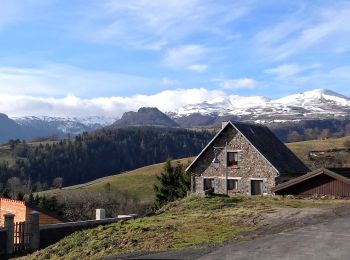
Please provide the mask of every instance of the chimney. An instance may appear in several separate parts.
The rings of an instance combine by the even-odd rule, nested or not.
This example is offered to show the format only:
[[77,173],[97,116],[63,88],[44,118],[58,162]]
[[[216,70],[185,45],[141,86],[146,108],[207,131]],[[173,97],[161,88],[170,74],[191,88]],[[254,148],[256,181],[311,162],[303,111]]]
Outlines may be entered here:
[[230,122],[228,121],[222,121],[222,129]]

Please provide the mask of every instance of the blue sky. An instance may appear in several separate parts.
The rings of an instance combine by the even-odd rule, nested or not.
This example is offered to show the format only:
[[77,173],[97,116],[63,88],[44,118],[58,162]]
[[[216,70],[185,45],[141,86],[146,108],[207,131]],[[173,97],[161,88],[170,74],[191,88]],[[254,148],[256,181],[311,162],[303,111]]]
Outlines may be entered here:
[[199,102],[224,94],[249,96],[261,95],[273,98],[318,88],[327,88],[345,95],[350,95],[348,84],[350,77],[350,1],[273,1],[179,0],[83,0],[0,0],[0,111],[13,115],[49,113],[60,115],[67,113],[67,109],[57,109],[61,105],[79,107],[74,114],[118,113],[142,105],[154,105],[169,110],[188,103]]

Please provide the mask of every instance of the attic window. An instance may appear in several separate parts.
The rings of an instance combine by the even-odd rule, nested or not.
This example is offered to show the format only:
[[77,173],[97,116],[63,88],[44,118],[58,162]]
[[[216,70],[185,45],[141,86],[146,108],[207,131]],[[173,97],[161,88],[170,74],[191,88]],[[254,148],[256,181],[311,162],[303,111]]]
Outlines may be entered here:
[[237,152],[227,152],[227,166],[230,167],[234,166],[238,166],[239,158],[239,153]]

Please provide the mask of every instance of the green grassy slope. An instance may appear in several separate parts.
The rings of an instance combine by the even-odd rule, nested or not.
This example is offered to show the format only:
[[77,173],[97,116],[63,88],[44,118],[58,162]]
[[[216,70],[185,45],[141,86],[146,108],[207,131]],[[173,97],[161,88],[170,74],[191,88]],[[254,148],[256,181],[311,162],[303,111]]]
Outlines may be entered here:
[[[94,181],[78,185],[67,187],[60,190],[50,190],[41,193],[44,194],[59,196],[63,192],[79,192],[93,190],[103,192],[106,190],[106,185],[110,184],[111,191],[123,191],[146,203],[152,203],[154,199],[153,185],[157,183],[156,175],[160,173],[164,164],[162,163],[144,167],[131,171],[120,174],[98,179]],[[314,140],[287,144],[287,146],[303,160],[305,160],[308,153],[313,150],[323,150],[344,148],[343,144],[345,140],[350,140],[350,136],[347,137],[323,140]],[[174,160],[173,162],[179,162],[185,164],[192,160],[195,157],[178,160]]]
[[350,136],[345,136],[347,137],[336,138],[332,138],[324,140],[314,140],[291,143],[286,144],[299,158],[304,159],[306,155],[307,156],[310,151],[324,151],[332,149],[341,149],[345,148],[344,146],[344,142],[348,140],[350,140]]
[[[156,176],[159,175],[162,170],[164,163],[156,164],[144,167],[131,171],[111,176],[98,179],[94,181],[83,184],[66,187],[60,190],[58,189],[41,192],[41,194],[52,195],[58,196],[62,193],[67,192],[87,192],[90,190],[104,192],[106,192],[106,188],[109,183],[111,192],[116,191],[120,191],[125,192],[129,194],[143,202],[147,203],[151,203],[155,200],[154,195],[153,187],[157,182]],[[186,158],[171,161],[174,163],[179,163],[186,164],[194,158]]]
[[240,197],[202,197],[192,196],[181,200],[170,203],[155,215],[125,222],[103,226],[75,233],[53,245],[24,258],[37,260],[44,259],[100,259],[107,256],[136,252],[172,250],[190,248],[198,248],[210,244],[218,244],[231,238],[238,233],[257,229],[262,224],[254,223],[254,219],[264,213],[278,214],[279,208],[299,208],[333,206],[345,202],[338,200],[301,200],[266,196]]

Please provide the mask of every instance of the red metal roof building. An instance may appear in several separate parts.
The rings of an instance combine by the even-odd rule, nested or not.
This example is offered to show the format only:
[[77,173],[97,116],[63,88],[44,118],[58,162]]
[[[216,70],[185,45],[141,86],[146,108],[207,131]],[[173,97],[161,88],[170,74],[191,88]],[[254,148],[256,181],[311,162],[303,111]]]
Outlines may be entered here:
[[280,195],[291,195],[307,197],[307,196],[320,195],[324,195],[340,197],[350,197],[350,168],[322,168],[314,171],[278,185],[271,189],[273,193]]

